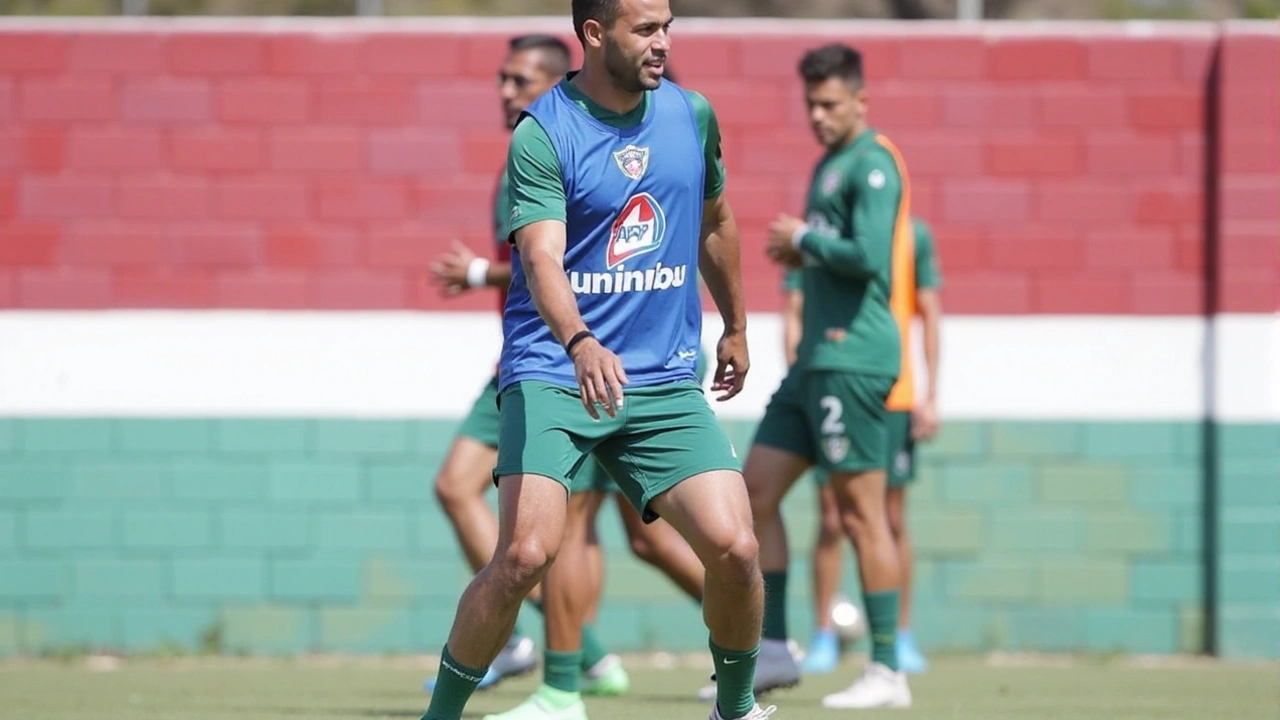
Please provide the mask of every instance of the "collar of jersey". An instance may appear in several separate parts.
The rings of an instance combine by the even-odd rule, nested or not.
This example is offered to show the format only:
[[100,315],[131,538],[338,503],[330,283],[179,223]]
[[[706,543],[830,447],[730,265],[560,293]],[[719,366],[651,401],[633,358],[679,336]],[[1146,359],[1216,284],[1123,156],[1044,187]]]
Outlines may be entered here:
[[[624,137],[638,134],[648,126],[654,114],[652,98],[654,91],[644,91],[640,105],[625,115],[620,115],[598,105],[569,81],[580,71],[570,71],[557,87],[567,102],[590,122],[606,132],[617,134]],[[622,128],[610,124],[609,119],[618,119],[627,118],[637,111],[643,112],[642,119],[632,127]],[[606,118],[597,117],[598,113]]]

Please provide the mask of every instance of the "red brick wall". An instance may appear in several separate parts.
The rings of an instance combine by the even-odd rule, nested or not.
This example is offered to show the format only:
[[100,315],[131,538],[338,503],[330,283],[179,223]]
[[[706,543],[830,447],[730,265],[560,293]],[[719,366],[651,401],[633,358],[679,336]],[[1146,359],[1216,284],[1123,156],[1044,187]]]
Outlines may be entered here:
[[1223,312],[1275,312],[1280,309],[1280,44],[1274,31],[1264,34],[1229,27],[1221,42],[1221,69],[1217,121],[1221,129],[1218,140],[1218,187],[1220,212],[1217,219],[1218,241],[1218,309]]
[[[0,307],[47,308],[148,307],[489,309],[492,297],[443,300],[425,282],[425,266],[455,236],[487,250],[490,193],[506,149],[493,80],[508,32],[316,31],[320,23],[267,32],[245,23],[224,31],[167,31],[163,23],[142,23],[127,31],[0,31]],[[934,225],[946,278],[945,304],[951,313],[1200,313],[1203,308],[1206,89],[1216,40],[1203,27],[1140,39],[1109,31],[924,34],[895,30],[860,37],[853,24],[847,39],[866,51],[874,124],[900,144],[913,177],[915,211]],[[800,214],[805,182],[818,151],[806,129],[795,67],[802,51],[832,36],[731,36],[684,30],[671,54],[682,83],[709,96],[721,117],[731,199],[742,227],[750,307],[757,311],[778,308],[777,275],[761,250],[765,223],[780,211]],[[1223,57],[1221,259],[1241,281],[1222,290],[1226,308],[1256,309],[1258,294],[1276,286],[1277,35],[1226,38]]]

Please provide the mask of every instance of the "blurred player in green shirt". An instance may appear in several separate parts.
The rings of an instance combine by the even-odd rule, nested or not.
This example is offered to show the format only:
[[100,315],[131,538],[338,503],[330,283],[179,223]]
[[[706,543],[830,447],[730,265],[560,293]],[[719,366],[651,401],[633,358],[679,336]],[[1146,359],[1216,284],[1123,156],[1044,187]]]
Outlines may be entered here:
[[846,690],[824,697],[824,708],[910,707],[912,701],[905,675],[899,669],[895,648],[900,578],[898,559],[885,508],[887,423],[886,403],[901,372],[901,336],[890,303],[894,274],[911,271],[913,248],[910,225],[910,187],[904,162],[891,142],[866,124],[867,99],[860,53],[844,44],[831,44],[808,51],[799,64],[812,131],[826,151],[812,174],[805,220],[782,215],[769,228],[767,254],[782,267],[800,268],[804,298],[801,335],[794,364],[769,402],[746,463],[745,477],[751,497],[766,589],[764,639],[756,674],[798,682],[799,670],[786,645],[786,581],[789,556],[780,507],[787,490],[812,465],[827,472],[845,531],[853,543],[859,566],[872,643],[872,659],[861,677]]
[[[928,665],[916,645],[910,628],[911,582],[914,555],[905,520],[905,489],[915,478],[915,442],[933,437],[938,427],[936,405],[941,309],[939,294],[941,278],[933,236],[927,222],[913,217],[914,266],[909,283],[905,273],[895,273],[891,304],[902,338],[902,371],[886,404],[889,412],[886,458],[888,493],[886,499],[889,522],[898,552],[902,575],[897,641],[897,654],[901,670],[907,673],[923,673]],[[820,524],[813,553],[813,583],[816,630],[801,667],[803,673],[832,672],[838,664],[840,650],[831,615],[832,600],[840,585],[843,532],[836,503],[825,473],[819,471],[812,474],[819,487]],[[801,333],[801,313],[803,297],[799,270],[788,270],[785,276],[784,334],[788,363],[793,363]],[[927,392],[920,400],[914,384],[910,335],[915,316],[921,317],[924,331],[924,352],[928,377]]]

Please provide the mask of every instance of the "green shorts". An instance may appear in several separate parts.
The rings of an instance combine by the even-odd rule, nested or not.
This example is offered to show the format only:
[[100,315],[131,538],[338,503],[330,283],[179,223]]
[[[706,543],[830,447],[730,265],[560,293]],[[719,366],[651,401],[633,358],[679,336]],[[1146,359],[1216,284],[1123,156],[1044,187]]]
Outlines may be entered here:
[[593,457],[589,455],[573,480],[570,489],[572,493],[589,492],[597,492],[608,493],[621,491],[618,485],[599,462]]
[[[887,488],[903,488],[915,480],[915,442],[911,435],[911,412],[890,411],[887,415],[887,449],[886,462]],[[811,478],[815,484],[822,486],[827,484],[828,476],[824,470],[814,469],[811,473]]]
[[473,404],[470,411],[457,430],[457,435],[472,438],[489,447],[497,448],[499,438],[499,412],[497,404],[498,390],[498,378],[496,374],[491,378]]
[[577,390],[536,381],[524,381],[508,386],[500,395],[500,440],[494,477],[521,473],[541,475],[558,481],[570,491],[581,488],[578,479],[590,454],[601,464],[647,523],[659,517],[648,507],[653,498],[690,477],[714,470],[742,471],[737,454],[710,407],[699,384],[687,381],[648,387],[624,389],[625,404],[616,418],[610,418],[601,410],[601,420],[593,420],[583,407]]
[[914,481],[916,476],[915,461],[915,443],[912,437],[912,414],[908,411],[890,411],[887,416],[887,454],[886,458],[887,484],[888,488],[902,488]]
[[777,448],[804,458],[825,471],[856,472],[886,468],[887,414],[884,404],[895,381],[894,377],[848,372],[791,370],[770,400],[755,436],[754,443]]
[[[497,403],[498,393],[498,378],[496,374],[485,387],[474,403],[469,413],[460,425],[457,434],[474,439],[489,447],[498,448],[500,415]],[[588,458],[575,479],[573,492],[583,492],[587,491],[608,492],[618,491],[617,485],[604,469],[592,458]]]

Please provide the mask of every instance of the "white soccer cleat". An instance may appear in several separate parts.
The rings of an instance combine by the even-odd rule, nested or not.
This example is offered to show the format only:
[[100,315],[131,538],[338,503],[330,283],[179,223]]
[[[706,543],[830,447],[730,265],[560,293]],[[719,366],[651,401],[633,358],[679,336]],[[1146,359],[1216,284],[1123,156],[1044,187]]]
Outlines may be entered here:
[[776,710],[776,706],[770,706],[766,708],[761,708],[758,704],[746,715],[739,719],[729,719],[723,718],[718,709],[718,706],[714,706],[711,714],[708,720],[768,720]]
[[[799,666],[787,644],[779,640],[766,639],[762,641],[760,652],[757,657],[754,679],[754,691],[758,696],[774,690],[793,687],[800,682]],[[713,702],[717,696],[717,685],[713,683],[700,689],[698,696],[702,702]]]
[[491,669],[494,673],[503,678],[520,676],[535,669],[537,661],[536,643],[529,637],[522,636],[512,638],[495,659],[491,665]]
[[823,708],[836,709],[905,708],[911,707],[912,699],[905,674],[899,671],[895,671],[880,663],[872,663],[865,669],[864,674],[847,689],[824,697],[822,702]]

